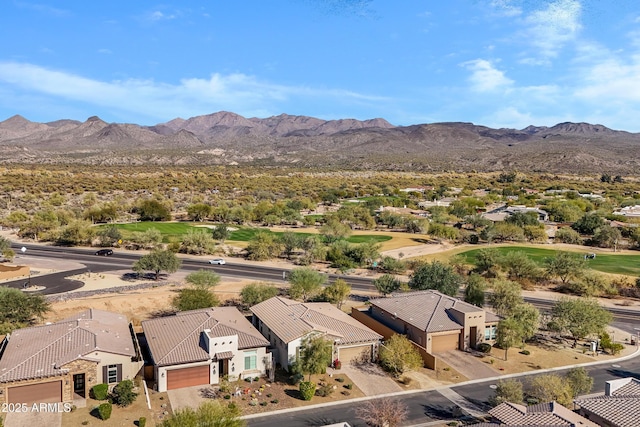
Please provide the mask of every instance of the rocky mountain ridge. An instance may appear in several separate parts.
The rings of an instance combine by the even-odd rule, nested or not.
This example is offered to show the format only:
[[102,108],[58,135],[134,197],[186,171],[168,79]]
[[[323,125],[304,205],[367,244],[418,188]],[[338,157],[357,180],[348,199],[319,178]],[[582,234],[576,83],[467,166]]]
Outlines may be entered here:
[[601,125],[584,123],[561,123],[551,127],[529,126],[523,129],[495,129],[470,123],[456,122],[395,126],[380,118],[362,121],[353,119],[326,120],[305,116],[282,115],[265,118],[246,118],[237,114],[225,111],[186,119],[179,118],[152,126],[123,123],[107,123],[94,115],[83,122],[65,119],[47,123],[32,122],[18,115],[0,122],[0,163],[71,163],[111,165],[173,164],[180,165],[250,164],[340,168],[436,171],[446,170],[467,171],[471,170],[486,171],[514,169],[526,171],[587,173],[615,173],[632,174],[640,170],[640,134],[614,130]]

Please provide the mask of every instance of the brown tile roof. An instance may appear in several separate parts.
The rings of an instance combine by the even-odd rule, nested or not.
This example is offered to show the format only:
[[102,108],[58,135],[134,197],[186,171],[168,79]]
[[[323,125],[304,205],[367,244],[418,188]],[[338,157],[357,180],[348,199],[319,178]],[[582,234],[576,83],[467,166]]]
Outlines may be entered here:
[[[428,332],[434,332],[458,330],[462,327],[450,314],[452,309],[465,313],[483,312],[483,309],[433,290],[420,291],[395,294],[389,297],[374,299],[370,300],[371,305],[393,314],[402,320],[421,330]],[[489,316],[484,320],[492,322],[495,315],[488,320]]]
[[274,297],[251,307],[251,311],[275,334],[283,341],[287,343],[304,336],[310,332],[315,331],[325,333],[335,338],[340,338],[340,345],[378,341],[383,337],[347,314],[329,303],[320,302],[312,303],[303,303],[281,297]]
[[542,427],[561,426],[572,427],[576,426],[595,427],[599,426],[576,413],[555,402],[527,406],[506,402],[497,406],[489,411],[490,415],[497,419],[506,426],[535,426]]
[[234,356],[232,351],[227,351],[225,352],[220,352],[215,355],[217,360],[231,359]]
[[[639,425],[638,416],[640,413],[640,381],[634,378],[627,378],[628,382],[620,387],[614,389],[609,396],[604,395],[596,397],[580,399],[575,400],[575,404],[579,406],[581,409],[594,414],[609,422],[611,426],[620,427],[635,427]],[[607,383],[619,382],[623,380],[616,380]]]
[[0,382],[15,381],[60,375],[64,373],[63,366],[77,359],[96,360],[90,353],[98,351],[134,357],[136,352],[129,328],[129,323],[125,316],[115,313],[93,309],[89,309],[56,323],[16,330],[8,336],[8,342],[0,363]]
[[206,329],[211,330],[210,337],[238,336],[238,348],[243,349],[269,346],[268,342],[235,307],[216,307],[177,313],[176,315],[143,321],[142,326],[150,350],[154,361],[158,366],[164,366],[209,360],[209,353],[200,345],[201,333]]

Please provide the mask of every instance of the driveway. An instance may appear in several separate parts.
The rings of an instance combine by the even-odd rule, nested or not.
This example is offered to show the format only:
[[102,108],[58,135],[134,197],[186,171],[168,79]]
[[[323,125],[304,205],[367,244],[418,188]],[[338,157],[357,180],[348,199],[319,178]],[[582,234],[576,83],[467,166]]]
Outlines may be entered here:
[[32,411],[19,413],[15,412],[10,412],[6,414],[4,425],[8,427],[31,427],[38,426],[57,427],[61,427],[62,423],[62,414],[58,412],[40,412]]
[[200,390],[209,386],[204,385],[189,387],[172,390],[168,390],[167,392],[171,406],[174,411],[186,408],[196,408],[206,401],[211,399],[204,398]]
[[451,367],[470,380],[494,377],[498,376],[502,373],[494,369],[489,365],[483,362],[481,358],[476,357],[470,353],[457,350],[455,350],[437,354],[438,358]]
[[352,365],[348,364],[344,364],[340,370],[335,372],[343,373],[349,377],[358,388],[367,396],[372,396],[402,391],[403,389],[381,369],[378,365],[372,364]]

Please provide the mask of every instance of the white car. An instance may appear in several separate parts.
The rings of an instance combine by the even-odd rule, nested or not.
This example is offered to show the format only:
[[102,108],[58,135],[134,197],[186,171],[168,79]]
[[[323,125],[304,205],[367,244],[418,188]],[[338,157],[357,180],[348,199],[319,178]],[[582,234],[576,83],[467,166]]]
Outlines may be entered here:
[[208,261],[209,264],[216,265],[222,265],[226,264],[225,260],[221,258],[215,258],[217,259],[212,259]]

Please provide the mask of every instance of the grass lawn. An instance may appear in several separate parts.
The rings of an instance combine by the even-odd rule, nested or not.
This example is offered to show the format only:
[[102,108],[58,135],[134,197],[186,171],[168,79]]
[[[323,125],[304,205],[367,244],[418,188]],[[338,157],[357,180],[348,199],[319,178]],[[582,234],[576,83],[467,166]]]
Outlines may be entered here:
[[[614,254],[597,254],[596,259],[587,259],[587,264],[591,269],[606,273],[627,275],[634,276],[640,276],[640,255]],[[520,251],[526,253],[528,257],[540,265],[543,265],[545,259],[554,257],[557,252],[562,252],[557,250],[520,246],[492,246],[502,254],[515,251]],[[475,264],[475,259],[476,255],[481,248],[466,251],[459,253],[471,264]],[[574,252],[581,256],[590,252],[589,248],[585,247],[584,252]]]

